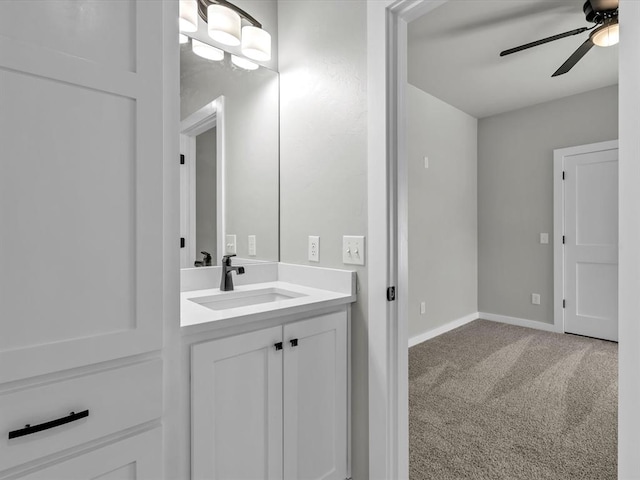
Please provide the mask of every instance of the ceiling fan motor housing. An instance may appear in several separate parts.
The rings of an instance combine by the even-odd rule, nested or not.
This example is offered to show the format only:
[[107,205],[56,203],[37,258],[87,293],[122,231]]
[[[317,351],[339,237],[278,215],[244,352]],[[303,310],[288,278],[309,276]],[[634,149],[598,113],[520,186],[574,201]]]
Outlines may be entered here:
[[[606,1],[602,2],[595,0],[586,0],[583,7],[583,11],[585,15],[586,21],[598,24],[604,23],[608,19],[615,17],[618,13],[617,8],[617,2]],[[607,9],[596,10],[596,8],[601,8],[604,7]],[[596,4],[595,8],[592,1]]]

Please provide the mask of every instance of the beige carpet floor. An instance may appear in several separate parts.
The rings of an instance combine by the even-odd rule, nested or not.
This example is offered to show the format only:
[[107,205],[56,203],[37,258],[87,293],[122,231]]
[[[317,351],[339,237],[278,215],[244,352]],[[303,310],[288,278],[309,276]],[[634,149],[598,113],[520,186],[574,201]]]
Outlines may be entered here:
[[604,480],[617,478],[617,344],[583,337],[550,333],[481,320],[476,321],[411,348],[409,352],[409,392],[410,480],[486,479]]

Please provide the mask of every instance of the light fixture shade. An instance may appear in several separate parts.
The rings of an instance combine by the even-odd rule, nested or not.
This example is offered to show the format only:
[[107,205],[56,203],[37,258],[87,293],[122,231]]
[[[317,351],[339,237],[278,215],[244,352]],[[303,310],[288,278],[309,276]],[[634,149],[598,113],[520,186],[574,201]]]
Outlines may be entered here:
[[208,34],[214,40],[225,45],[234,46],[240,45],[241,33],[241,17],[234,11],[227,7],[219,5],[210,5],[207,10],[208,24]]
[[597,46],[606,47],[614,45],[619,43],[619,25],[617,19],[608,25],[606,24],[596,30],[591,37],[592,42]]
[[192,39],[192,51],[196,54],[206,59],[215,61],[219,61],[224,59],[224,51],[222,50],[194,39]]
[[189,37],[181,33],[179,33],[179,44],[184,44],[188,43],[189,39]]
[[246,26],[242,28],[242,45],[241,49],[243,54],[249,58],[258,61],[267,61],[271,59],[271,37],[268,32],[260,28],[252,26]]
[[197,31],[198,22],[197,1],[195,0],[180,0],[179,5],[179,30],[185,32],[193,32]]
[[249,60],[235,55],[231,55],[231,57],[232,63],[238,67],[248,70],[255,70],[259,68],[259,65],[258,65],[253,62]]

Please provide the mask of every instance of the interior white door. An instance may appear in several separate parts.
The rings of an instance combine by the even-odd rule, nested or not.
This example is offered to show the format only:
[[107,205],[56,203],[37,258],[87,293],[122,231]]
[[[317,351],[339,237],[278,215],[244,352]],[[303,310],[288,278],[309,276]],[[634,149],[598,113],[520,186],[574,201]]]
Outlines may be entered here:
[[192,460],[191,478],[195,480],[209,480],[282,479],[282,326],[271,328],[199,344],[192,347],[191,383],[192,387],[192,440],[191,444]]
[[0,8],[0,278],[0,383],[156,350],[162,348],[163,241],[163,191],[162,2],[135,1],[45,2],[2,0]]
[[346,312],[322,315],[309,320],[284,325],[285,350],[284,363],[284,410],[286,414],[284,420],[284,480],[344,480],[347,472],[347,357],[347,325]]
[[564,157],[564,193],[565,243],[564,247],[565,297],[564,328],[565,332],[616,341],[618,339],[618,146]]

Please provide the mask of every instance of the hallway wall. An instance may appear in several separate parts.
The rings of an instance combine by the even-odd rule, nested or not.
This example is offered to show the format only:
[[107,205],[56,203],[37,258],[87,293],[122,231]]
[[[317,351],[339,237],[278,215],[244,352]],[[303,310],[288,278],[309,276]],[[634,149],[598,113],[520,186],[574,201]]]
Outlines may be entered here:
[[[478,257],[477,248],[477,120],[471,116],[412,85],[408,85],[407,96],[408,107],[409,229],[409,338],[416,336],[477,312],[478,299],[477,274]],[[425,302],[426,311],[421,315],[420,302]],[[424,156],[429,158],[429,166],[425,169]]]
[[[553,149],[618,139],[618,87],[615,85],[482,119],[478,123],[478,285],[479,311],[553,324]],[[539,244],[539,233],[549,233],[549,244]],[[541,305],[532,305],[531,293],[541,294]]]

